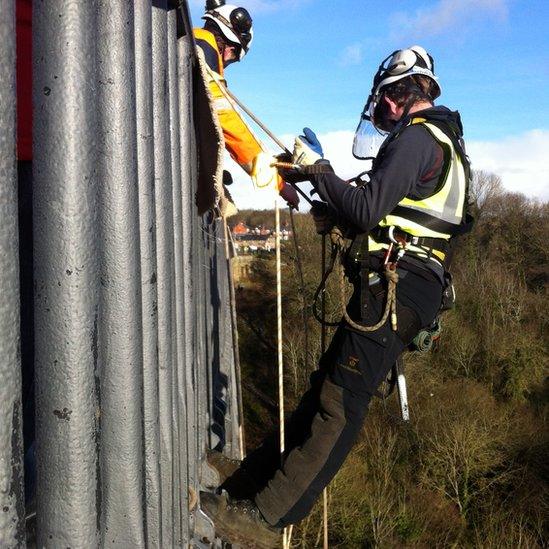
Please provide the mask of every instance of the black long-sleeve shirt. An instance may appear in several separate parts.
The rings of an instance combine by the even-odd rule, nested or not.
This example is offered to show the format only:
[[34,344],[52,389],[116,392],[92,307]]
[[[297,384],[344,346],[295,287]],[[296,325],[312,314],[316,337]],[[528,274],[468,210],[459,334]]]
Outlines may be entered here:
[[[331,172],[317,176],[314,185],[320,197],[343,219],[362,231],[367,232],[374,228],[405,196],[414,199],[421,199],[432,195],[438,184],[443,164],[443,150],[426,128],[420,125],[406,126],[387,146],[380,162],[370,176],[370,182],[360,187],[354,187]],[[419,117],[431,110],[452,118],[454,114],[444,107],[433,107],[413,114]]]
[[[425,127],[419,124],[407,126],[405,119],[402,125],[406,126],[387,145],[380,160],[370,175],[370,181],[361,187],[352,186],[333,173],[325,173],[315,177],[313,184],[319,195],[335,213],[337,218],[344,224],[352,226],[360,232],[369,232],[406,197],[417,200],[429,197],[435,192],[442,172],[444,155],[441,147]],[[451,122],[461,130],[461,122],[458,113],[451,111],[445,107],[439,106],[412,113],[414,117],[422,117]],[[442,274],[442,268],[433,264],[429,270],[434,271],[439,278]]]

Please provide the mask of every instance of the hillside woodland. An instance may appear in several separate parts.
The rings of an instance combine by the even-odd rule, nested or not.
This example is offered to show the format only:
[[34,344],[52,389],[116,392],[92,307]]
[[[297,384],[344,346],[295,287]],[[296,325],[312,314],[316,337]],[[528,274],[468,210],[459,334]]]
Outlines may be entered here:
[[[457,293],[457,306],[442,316],[443,332],[436,348],[428,353],[407,353],[405,358],[411,416],[409,425],[400,420],[396,396],[373,401],[358,444],[329,488],[329,531],[331,547],[442,547],[527,548],[547,546],[548,486],[548,297],[549,204],[532,201],[519,194],[505,192],[496,176],[477,172],[471,192],[477,221],[473,232],[462,239],[452,267]],[[253,263],[251,280],[237,289],[247,446],[251,448],[269,431],[277,427],[276,309],[274,259],[257,259]],[[320,327],[311,314],[311,303],[320,275],[321,238],[316,234],[309,214],[294,214],[299,255],[293,241],[283,243],[283,289],[286,408],[290,411],[307,385],[308,376],[316,366],[320,351]],[[322,545],[322,510],[319,504],[310,517],[294,529],[292,547],[317,547]],[[237,220],[252,226],[273,226],[273,212],[241,212]],[[335,283],[327,289],[327,317],[338,318],[340,290]],[[287,211],[282,221],[291,223]],[[302,277],[296,266],[300,258]]]

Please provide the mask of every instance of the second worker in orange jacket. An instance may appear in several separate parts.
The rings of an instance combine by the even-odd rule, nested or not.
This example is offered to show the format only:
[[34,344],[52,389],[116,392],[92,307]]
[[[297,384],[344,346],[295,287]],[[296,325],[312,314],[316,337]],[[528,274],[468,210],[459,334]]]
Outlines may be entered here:
[[299,199],[295,190],[281,179],[276,169],[270,165],[275,161],[273,155],[266,151],[262,144],[246,123],[222,89],[225,85],[224,70],[229,64],[240,61],[247,53],[253,38],[252,19],[247,9],[224,3],[206,11],[203,17],[205,21],[204,28],[193,29],[198,53],[206,67],[208,76],[208,86],[212,96],[216,113],[223,132],[226,150],[251,178],[257,188],[274,187],[290,206],[298,207]]

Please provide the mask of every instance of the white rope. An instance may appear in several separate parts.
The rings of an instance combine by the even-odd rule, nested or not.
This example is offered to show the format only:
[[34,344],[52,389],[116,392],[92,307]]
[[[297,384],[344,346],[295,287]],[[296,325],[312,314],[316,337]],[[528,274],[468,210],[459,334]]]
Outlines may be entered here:
[[[283,459],[285,448],[284,409],[284,392],[283,369],[283,349],[282,316],[282,287],[281,264],[280,216],[280,211],[277,199],[275,202],[275,238],[276,260],[277,298],[277,344],[278,366],[278,384],[279,406],[279,422],[280,444],[280,452],[281,464],[283,463]],[[289,549],[291,532],[285,527],[283,534],[283,549]]]
[[323,531],[324,529],[323,548],[328,549],[329,545],[328,544],[328,492],[326,487],[323,491]]

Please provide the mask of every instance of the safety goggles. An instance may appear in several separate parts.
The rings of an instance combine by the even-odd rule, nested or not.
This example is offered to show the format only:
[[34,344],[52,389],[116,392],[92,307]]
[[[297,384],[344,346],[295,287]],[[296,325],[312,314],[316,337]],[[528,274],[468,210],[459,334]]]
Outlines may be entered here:
[[244,42],[243,46],[248,44],[252,37],[251,31],[252,27],[252,19],[248,11],[244,8],[237,8],[231,12],[230,21],[232,27],[237,34],[241,37],[243,42]]

